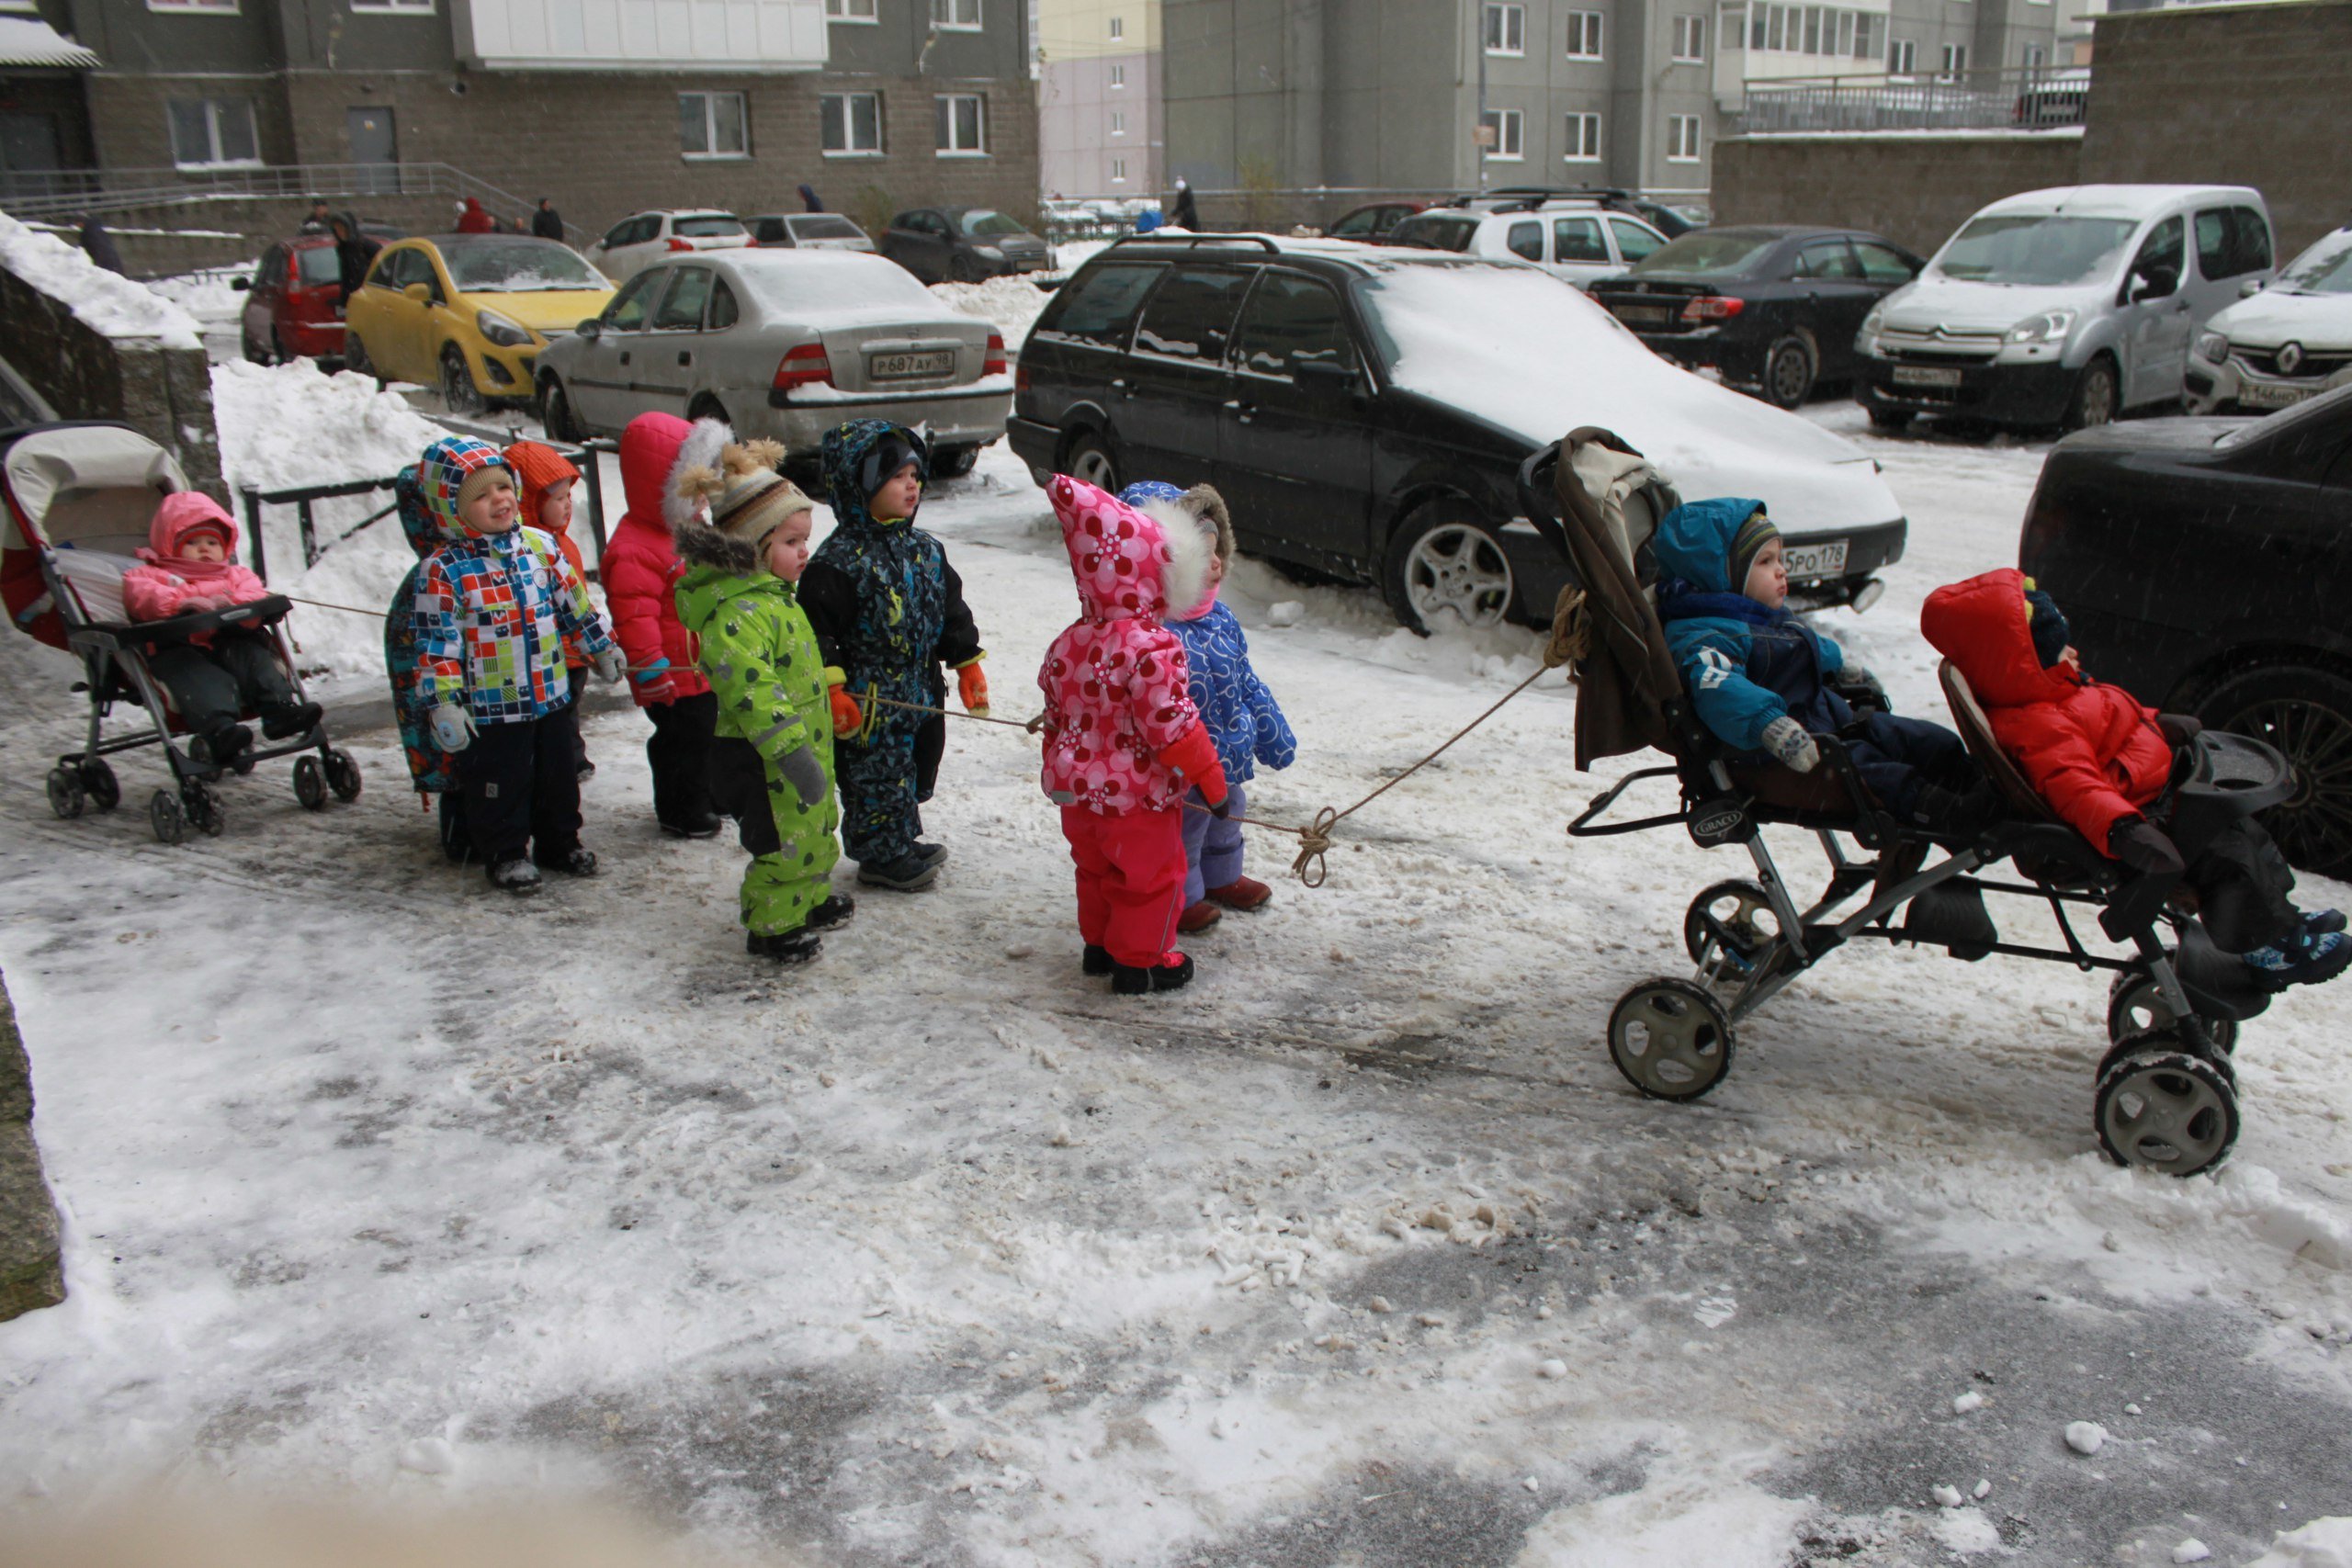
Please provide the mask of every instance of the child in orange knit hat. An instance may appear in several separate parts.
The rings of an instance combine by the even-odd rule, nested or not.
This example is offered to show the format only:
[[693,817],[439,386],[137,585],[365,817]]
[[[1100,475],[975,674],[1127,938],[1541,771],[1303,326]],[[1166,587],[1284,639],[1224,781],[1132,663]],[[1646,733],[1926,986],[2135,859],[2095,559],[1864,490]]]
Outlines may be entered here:
[[[569,531],[574,510],[575,486],[582,476],[575,465],[556,449],[539,442],[519,441],[506,448],[503,455],[520,480],[519,513],[529,523],[552,535],[563,555],[583,584],[589,579],[581,548]],[[575,636],[564,639],[563,651],[572,701],[569,708],[573,723],[576,772],[583,782],[596,771],[585,752],[584,735],[580,734],[582,698],[591,668],[587,653]]]

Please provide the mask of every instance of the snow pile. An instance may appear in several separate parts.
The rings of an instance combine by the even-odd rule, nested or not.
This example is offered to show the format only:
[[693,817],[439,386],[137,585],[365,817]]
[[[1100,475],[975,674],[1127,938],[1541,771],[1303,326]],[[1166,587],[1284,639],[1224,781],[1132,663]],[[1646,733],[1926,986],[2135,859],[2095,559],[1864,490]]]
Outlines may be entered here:
[[2352,1568],[2352,1517],[2335,1517],[2319,1519],[2297,1530],[2278,1532],[2271,1550],[2250,1564],[2248,1568]]
[[[308,360],[267,368],[235,360],[213,367],[212,387],[223,470],[242,527],[244,522],[243,489],[271,491],[389,477],[414,462],[424,447],[447,433],[368,378],[352,374],[325,375]],[[291,504],[264,509],[271,587],[297,597],[358,610],[379,611],[415,559],[394,517],[383,517],[330,548],[315,566],[304,570],[298,514]],[[306,667],[343,674],[381,673],[382,624],[377,616],[299,604],[289,622]],[[391,502],[390,491],[314,502],[316,535],[323,546]]]
[[205,270],[153,280],[145,287],[186,311],[207,332],[238,328],[246,295],[232,288],[232,279],[250,276],[258,265],[257,261],[234,267]]
[[1008,349],[1017,351],[1051,296],[1038,288],[1028,276],[1000,276],[974,284],[949,283],[932,286],[931,292],[956,311],[990,321],[1000,332]]
[[78,320],[102,334],[114,339],[155,338],[166,348],[201,348],[200,330],[196,320],[183,308],[143,286],[96,265],[84,252],[52,235],[37,232],[14,219],[0,214],[0,265],[67,305]]

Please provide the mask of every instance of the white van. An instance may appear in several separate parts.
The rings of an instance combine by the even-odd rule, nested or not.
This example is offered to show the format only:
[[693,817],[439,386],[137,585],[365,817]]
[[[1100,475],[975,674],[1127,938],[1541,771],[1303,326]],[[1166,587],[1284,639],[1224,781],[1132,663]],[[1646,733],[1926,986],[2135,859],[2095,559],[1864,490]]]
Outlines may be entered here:
[[1398,220],[1385,238],[1387,244],[1453,252],[1496,260],[1517,259],[1533,263],[1580,289],[1600,279],[1615,277],[1667,243],[1666,237],[1641,218],[1608,209],[1591,200],[1526,198],[1483,211],[1463,207],[1430,208]]
[[2244,186],[2111,185],[2041,189],[1995,202],[1973,217],[1941,247],[1918,277],[1874,308],[1858,333],[1856,396],[1876,426],[1896,429],[1920,413],[2012,425],[2076,428],[2107,423],[2124,409],[2180,399],[2190,344],[2208,318],[2239,298],[2245,285],[2272,276],[2274,246],[2270,223],[2260,193]]

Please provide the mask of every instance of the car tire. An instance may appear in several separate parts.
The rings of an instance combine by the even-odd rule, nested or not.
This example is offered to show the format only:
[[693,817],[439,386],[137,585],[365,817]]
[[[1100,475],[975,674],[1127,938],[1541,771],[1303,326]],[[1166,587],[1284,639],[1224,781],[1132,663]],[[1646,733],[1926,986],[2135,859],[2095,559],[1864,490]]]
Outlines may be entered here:
[[724,406],[715,398],[707,395],[695,400],[689,408],[687,416],[690,423],[707,418],[715,420],[732,428],[731,422]]
[[2110,423],[2120,411],[2120,378],[2114,359],[2103,353],[2094,355],[2078,378],[2064,418],[2064,429],[2071,432]]
[[1446,497],[1425,502],[1408,516],[1392,537],[1384,569],[1384,586],[1390,604],[1401,625],[1424,637],[1449,619],[1473,628],[1502,626],[1510,618],[1517,589],[1507,549],[1490,527],[1464,501]]
[[1801,407],[1812,390],[1817,374],[1818,359],[1809,341],[1802,334],[1792,333],[1775,342],[1766,355],[1761,380],[1763,399],[1778,407],[1792,411]]
[[241,345],[243,356],[248,361],[254,364],[266,366],[272,363],[267,351],[254,339],[249,328],[241,327]]
[[448,413],[461,415],[479,414],[486,411],[488,400],[479,389],[462,352],[453,344],[444,346],[438,360],[440,390]]
[[2338,878],[2352,875],[2352,782],[2337,759],[2352,747],[2352,677],[2339,670],[2315,664],[2274,663],[2247,668],[2226,676],[2196,704],[2196,714],[2208,728],[2261,739],[2284,753],[2299,773],[2297,794],[2260,818],[2289,863],[2302,870]]
[[1881,407],[1867,407],[1867,412],[1870,423],[1874,429],[1891,432],[1899,432],[1907,428],[1915,417],[1912,411]]
[[976,466],[980,448],[977,445],[963,444],[940,446],[933,454],[930,475],[934,479],[956,479],[968,475]]
[[1107,439],[1095,432],[1086,431],[1073,437],[1066,446],[1061,471],[1115,495],[1121,487],[1119,466]]
[[576,446],[585,439],[585,431],[579,423],[571,404],[558,378],[550,375],[542,381],[540,417],[543,428],[549,440]]
[[956,283],[970,283],[978,280],[978,265],[970,259],[959,254],[950,255],[947,271],[947,280]]

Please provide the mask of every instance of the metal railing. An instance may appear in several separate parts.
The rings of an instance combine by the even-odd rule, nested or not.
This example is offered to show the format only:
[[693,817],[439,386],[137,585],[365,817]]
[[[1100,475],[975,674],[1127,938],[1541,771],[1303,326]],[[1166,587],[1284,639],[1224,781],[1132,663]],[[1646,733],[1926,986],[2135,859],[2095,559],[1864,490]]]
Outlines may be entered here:
[[[136,209],[182,207],[243,199],[341,199],[445,196],[457,199],[470,196],[503,216],[527,215],[536,205],[455,166],[440,163],[284,164],[228,169],[182,169],[171,166],[43,171],[0,171],[0,209],[23,220],[109,214]],[[594,240],[593,233],[567,221],[566,237],[577,243]]]
[[2085,125],[2092,69],[2081,66],[2038,66],[1904,74],[1837,75],[1747,83],[1743,108],[1726,118],[1728,134],[1956,130],[2044,130]]

